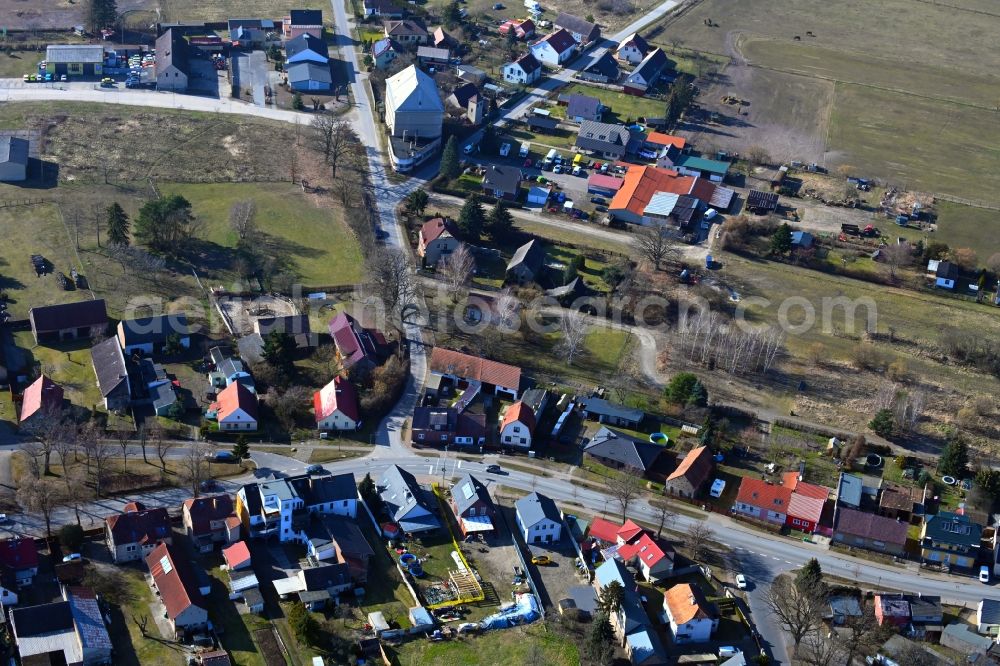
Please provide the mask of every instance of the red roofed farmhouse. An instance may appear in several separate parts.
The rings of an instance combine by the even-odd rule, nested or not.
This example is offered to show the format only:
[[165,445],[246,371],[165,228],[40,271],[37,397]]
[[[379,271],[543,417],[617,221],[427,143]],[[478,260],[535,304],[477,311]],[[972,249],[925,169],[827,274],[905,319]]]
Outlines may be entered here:
[[32,421],[46,418],[46,415],[57,418],[57,412],[62,410],[64,394],[63,388],[43,374],[24,391],[19,416],[19,422],[22,426],[29,425]]
[[208,620],[206,605],[200,592],[190,562],[176,555],[168,544],[161,544],[146,557],[146,563],[153,580],[153,584],[166,611],[166,617],[176,634],[181,635],[187,632],[205,628]]
[[109,516],[105,520],[105,539],[113,559],[117,563],[139,560],[147,556],[151,550],[161,543],[172,543],[170,518],[165,508],[145,509],[141,503],[133,502],[125,506],[123,513]]
[[493,387],[495,394],[504,393],[516,399],[520,391],[521,368],[440,347],[435,347],[432,352],[429,365],[430,372],[456,381]]
[[209,418],[214,417],[217,421],[221,431],[255,431],[258,426],[258,407],[257,396],[240,382],[233,382],[218,394],[216,402],[211,405],[207,414]]
[[619,546],[616,556],[626,563],[636,563],[647,581],[656,581],[673,572],[674,552],[671,547],[659,541],[646,532],[643,532],[637,541]]
[[337,376],[322,389],[314,394],[314,407],[317,429],[321,431],[340,430],[356,430],[361,424],[357,398],[354,387],[347,379]]
[[714,466],[711,451],[705,446],[696,448],[689,452],[677,467],[668,477],[665,483],[665,491],[678,496],[691,498],[699,494],[704,487],[712,472]]
[[231,544],[239,540],[241,523],[235,512],[233,499],[229,495],[222,494],[213,496],[186,500],[182,505],[183,523],[189,536],[201,552],[210,552],[215,543]]
[[792,492],[788,487],[766,483],[762,480],[743,477],[734,507],[737,512],[754,519],[781,525],[785,524]]
[[783,477],[783,485],[792,491],[788,507],[786,523],[790,527],[811,533],[817,530],[825,505],[830,493],[828,488],[800,481],[796,472],[787,472]]

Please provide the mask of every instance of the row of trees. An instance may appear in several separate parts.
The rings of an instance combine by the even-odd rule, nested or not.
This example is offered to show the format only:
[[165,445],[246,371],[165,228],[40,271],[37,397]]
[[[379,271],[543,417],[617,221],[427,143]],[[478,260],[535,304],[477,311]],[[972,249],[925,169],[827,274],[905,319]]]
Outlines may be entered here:
[[785,334],[778,327],[745,329],[728,322],[717,311],[692,317],[682,331],[681,347],[687,351],[688,360],[711,368],[718,367],[733,375],[765,374],[772,367],[775,360],[784,350]]

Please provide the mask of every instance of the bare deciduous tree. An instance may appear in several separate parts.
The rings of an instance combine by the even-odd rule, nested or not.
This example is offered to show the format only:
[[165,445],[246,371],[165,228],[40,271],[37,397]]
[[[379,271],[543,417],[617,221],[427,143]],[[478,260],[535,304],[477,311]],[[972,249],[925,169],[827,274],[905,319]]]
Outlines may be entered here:
[[102,437],[102,433],[96,433],[94,437],[89,440],[90,454],[90,458],[94,468],[95,484],[95,493],[100,496],[105,475],[108,470],[108,466],[113,456],[113,451],[112,444]]
[[23,506],[42,515],[46,528],[46,535],[49,540],[52,536],[51,527],[52,512],[63,502],[65,495],[62,488],[53,478],[42,478],[30,484],[22,486],[18,493],[18,498]]
[[767,373],[784,348],[785,334],[779,327],[757,328],[748,331],[731,324],[717,312],[690,317],[685,325],[681,327],[682,346],[686,348],[689,360],[705,366],[713,365],[734,375]]
[[570,310],[562,314],[560,322],[562,337],[559,347],[560,351],[564,354],[567,365],[572,365],[577,356],[582,352],[585,339],[591,327],[588,316],[576,310]]
[[893,281],[897,279],[899,270],[908,266],[914,261],[913,248],[907,241],[902,243],[890,244],[880,250],[880,257],[884,260],[884,264],[889,279]]
[[832,633],[829,637],[819,635],[814,633],[803,640],[799,657],[807,666],[843,666],[850,663],[846,659],[847,654],[843,642]]
[[183,460],[185,478],[188,483],[193,497],[197,498],[201,489],[201,482],[207,478],[210,472],[209,465],[210,464],[206,456],[209,451],[208,446],[201,442],[194,442],[188,448]]
[[162,428],[156,427],[151,434],[157,457],[161,464],[161,468],[164,473],[167,471],[165,459],[171,450],[175,448],[175,444],[167,435]]
[[60,407],[47,405],[42,407],[42,411],[29,421],[25,430],[29,434],[36,439],[36,446],[26,448],[30,456],[34,451],[42,458],[41,473],[46,476],[50,474],[50,468],[51,456],[58,441],[67,437],[71,437],[75,428],[62,411]]
[[794,648],[794,654],[797,655],[803,639],[817,631],[823,624],[822,616],[825,605],[824,600],[806,591],[800,590],[789,576],[781,576],[775,579],[764,594],[764,600],[767,607],[785,631],[792,636]]
[[691,551],[693,558],[697,560],[703,560],[708,553],[711,542],[715,539],[715,534],[713,529],[704,521],[696,521],[690,526],[685,535],[685,541]]
[[651,503],[657,517],[657,538],[661,537],[663,529],[673,521],[675,513],[667,502],[661,499],[659,501]]
[[500,292],[495,299],[494,304],[494,319],[495,327],[503,333],[508,334],[516,331],[520,323],[519,312],[522,305],[519,300],[508,286]]
[[618,503],[622,512],[622,523],[626,520],[627,512],[628,508],[631,504],[641,493],[641,484],[638,477],[626,470],[623,473],[608,480],[607,484],[608,490]]
[[372,258],[369,275],[373,290],[383,307],[386,316],[399,333],[401,342],[399,349],[401,355],[403,348],[402,341],[406,339],[405,328],[407,324],[415,319],[418,311],[416,301],[416,286],[408,259],[404,253],[396,249],[381,246]]
[[475,261],[469,247],[464,243],[460,243],[456,251],[441,259],[439,269],[449,288],[453,302],[459,300],[466,288],[467,283],[471,279],[475,266]]
[[245,241],[253,238],[256,232],[256,203],[252,200],[243,200],[233,203],[230,209],[229,216],[230,227],[235,231],[240,241]]
[[356,142],[356,136],[350,123],[345,120],[326,113],[320,113],[313,119],[312,124],[320,151],[324,156],[326,163],[331,166],[332,176],[336,179],[338,167],[342,162],[343,158],[352,150],[351,144]]
[[657,271],[661,270],[661,265],[668,260],[675,261],[679,258],[680,253],[669,227],[665,224],[661,223],[640,227],[635,233],[636,245],[641,256],[652,264]]

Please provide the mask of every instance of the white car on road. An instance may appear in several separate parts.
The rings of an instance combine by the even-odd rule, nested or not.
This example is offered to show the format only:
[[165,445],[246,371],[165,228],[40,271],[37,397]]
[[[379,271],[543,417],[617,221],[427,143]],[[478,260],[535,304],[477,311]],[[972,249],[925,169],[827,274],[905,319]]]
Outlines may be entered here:
[[747,582],[745,576],[742,574],[737,574],[735,578],[736,584],[739,590],[747,590]]

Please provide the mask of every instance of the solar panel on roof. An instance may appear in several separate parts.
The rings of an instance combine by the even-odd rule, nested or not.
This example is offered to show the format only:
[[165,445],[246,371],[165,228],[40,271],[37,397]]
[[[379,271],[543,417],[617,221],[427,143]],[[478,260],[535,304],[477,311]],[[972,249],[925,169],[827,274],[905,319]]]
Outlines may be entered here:
[[467,482],[467,483],[463,485],[462,491],[466,500],[470,499],[474,494],[474,490],[473,486],[471,482]]
[[160,564],[164,574],[169,574],[172,570],[172,564],[169,557],[165,555],[160,560]]

